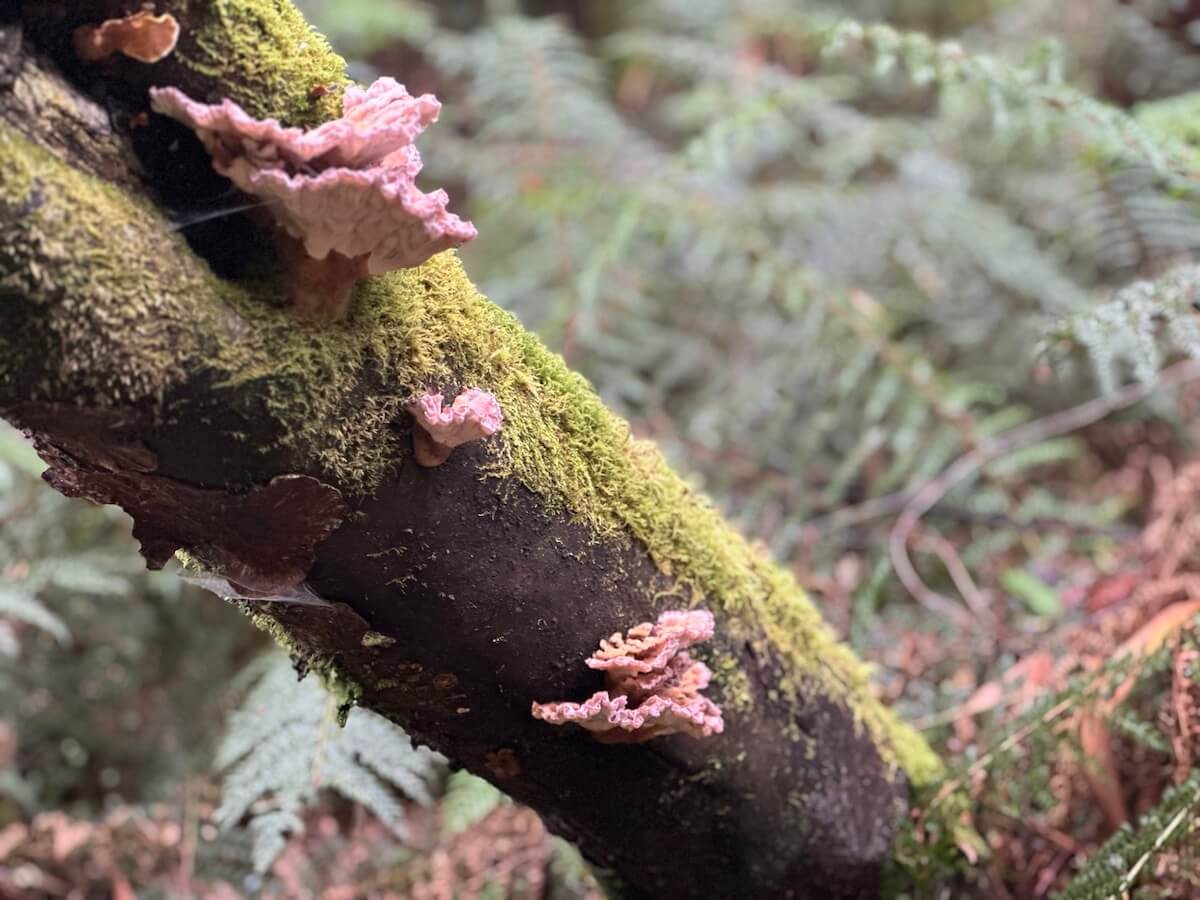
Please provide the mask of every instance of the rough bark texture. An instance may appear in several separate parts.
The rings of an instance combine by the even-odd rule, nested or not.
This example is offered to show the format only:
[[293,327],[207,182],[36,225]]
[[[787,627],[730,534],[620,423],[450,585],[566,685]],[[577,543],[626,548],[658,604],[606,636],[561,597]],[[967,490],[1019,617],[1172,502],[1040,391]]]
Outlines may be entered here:
[[[153,66],[120,59],[87,68],[70,57],[71,28],[139,7],[137,1],[12,4],[0,27],[0,410],[32,435],[63,492],[125,507],[152,566],[183,548],[246,589],[270,594],[303,576],[328,606],[246,602],[247,611],[305,663],[333,675],[351,700],[383,714],[526,804],[622,879],[630,897],[874,897],[912,784],[934,778],[939,764],[924,744],[871,698],[862,667],[832,638],[793,580],[735,534],[551,354],[476,293],[452,256],[360,285],[350,320],[322,326],[278,308],[281,289],[269,243],[243,220],[190,230],[190,246],[174,231],[162,205],[195,208],[226,190],[189,134],[146,112],[146,86],[171,83],[204,100],[230,96],[257,113],[305,125],[337,112],[328,90],[343,83],[341,63],[283,0],[160,2],[184,27],[177,52]],[[584,699],[602,680],[582,663],[602,637],[689,604],[716,614],[717,638],[696,650],[717,674],[710,695],[724,707],[726,734],[701,741],[675,736],[627,746],[600,745],[578,729],[551,727],[530,717],[532,700]],[[461,447],[440,467],[424,469],[412,460],[407,398],[431,386],[452,395],[465,385],[494,390],[505,409],[505,428],[497,438]]]

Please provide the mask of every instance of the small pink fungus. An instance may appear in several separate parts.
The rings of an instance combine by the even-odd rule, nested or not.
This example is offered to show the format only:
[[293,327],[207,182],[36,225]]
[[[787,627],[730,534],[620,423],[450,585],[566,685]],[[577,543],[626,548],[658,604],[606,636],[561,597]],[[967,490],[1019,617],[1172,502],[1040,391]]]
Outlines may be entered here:
[[453,449],[462,444],[495,434],[502,427],[503,413],[494,395],[480,389],[472,388],[459,394],[450,406],[443,406],[443,394],[426,393],[408,404],[408,410],[415,417],[414,442],[414,455],[418,464],[427,467],[438,466],[448,459]]
[[355,86],[345,88],[342,117],[309,130],[284,126],[274,119],[256,120],[230,99],[212,105],[197,102],[175,88],[151,88],[152,108],[179,121],[195,131],[212,158],[214,168],[243,191],[266,201],[265,208],[274,221],[291,304],[299,308],[337,317],[346,313],[354,283],[362,277],[420,265],[437,253],[462,245],[477,235],[474,226],[447,211],[448,197],[444,190],[423,193],[414,182],[423,164],[413,141],[438,116],[441,105],[430,93],[413,98],[395,79],[383,77],[364,90]]
[[96,26],[86,25],[78,27],[73,34],[73,42],[77,55],[84,61],[93,62],[105,59],[115,53],[119,53],[143,63],[155,63],[174,51],[181,30],[176,19],[170,14],[154,15],[150,10],[142,10],[131,15],[107,20]]
[[667,734],[682,733],[699,738],[722,733],[724,725],[720,708],[701,693],[711,681],[711,670],[703,663],[692,659],[686,648],[713,637],[715,619],[705,610],[663,612],[655,623],[642,623],[629,630],[626,636],[616,633],[602,642],[600,648],[585,663],[591,668],[605,671],[605,688],[583,702],[532,703],[532,716],[552,724],[574,723],[592,732],[597,740],[607,743],[636,743]]

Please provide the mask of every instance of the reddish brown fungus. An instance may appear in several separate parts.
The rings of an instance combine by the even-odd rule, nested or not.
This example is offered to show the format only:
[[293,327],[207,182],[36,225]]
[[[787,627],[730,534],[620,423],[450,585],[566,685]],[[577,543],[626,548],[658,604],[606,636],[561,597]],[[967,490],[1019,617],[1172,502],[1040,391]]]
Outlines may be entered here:
[[147,9],[130,15],[107,20],[96,26],[86,25],[78,27],[73,34],[73,43],[77,54],[83,61],[94,62],[108,58],[116,52],[143,63],[152,63],[162,60],[174,50],[181,30],[176,19],[170,14],[155,15]]

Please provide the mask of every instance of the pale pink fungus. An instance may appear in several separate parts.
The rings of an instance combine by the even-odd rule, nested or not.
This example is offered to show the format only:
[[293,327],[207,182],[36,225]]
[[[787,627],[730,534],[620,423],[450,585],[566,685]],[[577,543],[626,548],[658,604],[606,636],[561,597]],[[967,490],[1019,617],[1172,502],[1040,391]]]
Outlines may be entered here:
[[704,663],[692,659],[685,648],[711,638],[715,626],[711,613],[701,610],[663,612],[656,623],[643,623],[629,630],[624,638],[618,632],[602,642],[599,650],[585,662],[591,668],[605,671],[605,688],[583,702],[533,703],[532,715],[551,724],[574,723],[592,732],[597,740],[607,743],[633,743],[672,733],[684,733],[698,738],[722,733],[724,725],[720,708],[701,693],[711,681],[711,672]]
[[[281,256],[290,279],[289,298],[298,307],[339,315],[345,312],[354,282],[364,276],[420,265],[436,253],[459,246],[477,235],[474,226],[447,211],[448,196],[442,189],[425,194],[414,185],[422,160],[412,141],[439,115],[440,103],[430,93],[414,98],[393,78],[380,78],[365,90],[352,85],[345,90],[342,117],[309,130],[282,126],[276,119],[256,120],[229,99],[213,105],[196,102],[175,88],[151,88],[152,108],[192,127],[212,157],[214,168],[244,191],[261,198],[281,230]],[[327,271],[297,258],[301,255],[326,263]]]
[[107,20],[97,26],[85,25],[74,30],[73,43],[77,54],[83,61],[96,62],[118,52],[142,63],[154,63],[164,58],[174,50],[180,33],[180,26],[171,14],[155,15],[148,9],[124,17]]
[[500,430],[503,419],[502,411],[494,395],[482,390],[472,388],[459,394],[450,406],[443,406],[443,394],[426,393],[408,404],[408,410],[414,417],[417,426],[414,430],[414,457],[421,466],[432,467],[444,463],[456,446],[492,435]]

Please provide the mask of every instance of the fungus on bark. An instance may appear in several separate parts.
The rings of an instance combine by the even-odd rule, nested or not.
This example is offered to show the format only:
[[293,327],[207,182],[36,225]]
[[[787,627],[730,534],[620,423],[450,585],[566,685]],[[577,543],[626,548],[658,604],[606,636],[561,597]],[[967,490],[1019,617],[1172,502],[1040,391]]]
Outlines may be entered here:
[[414,417],[416,426],[413,433],[414,457],[418,464],[425,467],[439,466],[448,459],[454,448],[468,442],[490,436],[500,430],[503,419],[502,410],[493,394],[479,389],[472,388],[459,394],[450,406],[443,406],[443,394],[426,393],[409,403],[408,410]]
[[413,98],[395,79],[383,77],[364,90],[353,85],[345,90],[342,117],[309,130],[283,126],[276,119],[256,120],[230,99],[211,105],[197,102],[175,88],[151,88],[152,108],[179,121],[195,131],[212,158],[214,168],[243,191],[265,200],[264,208],[273,219],[291,304],[303,310],[335,316],[345,314],[354,282],[369,275],[420,265],[436,253],[462,245],[477,234],[474,226],[447,211],[448,195],[441,189],[425,194],[414,185],[422,164],[413,140],[439,116],[440,104],[430,93]]
[[174,50],[180,33],[180,27],[176,19],[170,14],[154,15],[150,10],[142,10],[127,16],[107,20],[96,26],[86,25],[78,27],[73,34],[73,44],[78,56],[86,62],[97,62],[119,53],[143,63],[153,63],[163,59]]
[[627,631],[627,637],[615,632],[585,663],[591,668],[604,671],[606,688],[582,702],[532,703],[532,716],[552,724],[574,723],[592,732],[596,740],[607,743],[634,743],[673,733],[684,733],[698,738],[722,733],[724,726],[720,708],[701,693],[709,684],[713,674],[704,663],[692,659],[686,648],[710,638],[714,630],[713,616],[705,610],[663,612],[655,623],[642,623]]

